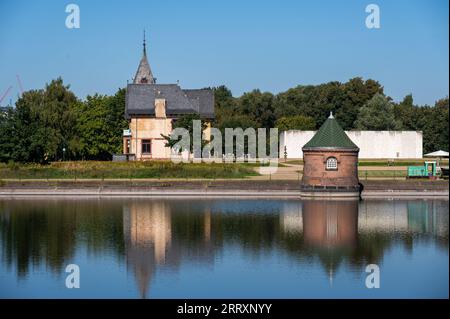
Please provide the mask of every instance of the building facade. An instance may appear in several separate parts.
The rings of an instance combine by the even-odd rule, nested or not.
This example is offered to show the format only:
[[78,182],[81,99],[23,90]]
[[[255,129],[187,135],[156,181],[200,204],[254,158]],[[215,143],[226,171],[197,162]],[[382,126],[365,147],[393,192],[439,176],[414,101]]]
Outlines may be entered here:
[[[364,159],[421,159],[423,155],[423,137],[422,132],[418,131],[345,131],[351,141],[360,147],[359,158]],[[286,150],[287,159],[296,159],[303,158],[302,148],[314,135],[317,131],[309,131],[291,130],[289,131],[281,132],[279,137],[280,145],[280,158],[283,158]]]
[[174,122],[180,117],[189,114],[197,114],[207,123],[208,127],[204,132],[204,137],[208,140],[210,136],[209,130],[211,122],[214,118],[214,92],[210,89],[183,89],[177,84],[157,84],[156,79],[153,75],[147,58],[146,45],[144,38],[142,57],[132,84],[127,84],[125,116],[129,123],[129,129],[123,131],[123,153],[131,159],[141,160],[162,159],[170,159],[172,150],[165,146],[166,141],[161,135],[169,136],[172,131]]
[[353,143],[340,126],[331,113],[330,116],[311,139],[303,147],[304,170],[301,185],[301,189],[306,192],[313,191],[336,191],[359,192],[358,165],[358,156],[359,150],[358,146]]

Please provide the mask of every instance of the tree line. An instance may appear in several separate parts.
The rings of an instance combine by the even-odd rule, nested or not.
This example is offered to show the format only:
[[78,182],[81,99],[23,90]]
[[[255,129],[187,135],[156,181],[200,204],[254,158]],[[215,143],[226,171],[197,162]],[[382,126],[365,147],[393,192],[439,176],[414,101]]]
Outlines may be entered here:
[[[371,79],[365,80],[358,77],[343,83],[334,81],[318,85],[301,85],[275,95],[271,93],[254,90],[235,98],[226,86],[214,87],[216,116],[213,125],[223,132],[225,128],[277,127],[281,130],[314,130],[320,127],[332,111],[345,130],[412,130],[423,131],[424,152],[431,152],[439,149],[448,150],[449,118],[449,102],[448,97],[439,100],[432,106],[414,104],[412,95],[407,95],[399,104],[384,94],[381,84]],[[110,160],[113,153],[122,153],[122,130],[128,128],[128,122],[124,117],[126,89],[121,88],[112,96],[96,94],[80,100],[61,79],[52,80],[44,89],[26,91],[17,101],[15,107],[0,113],[0,162],[32,162],[43,163],[62,160]],[[177,123],[189,122],[181,119]]]
[[64,85],[63,80],[59,78],[50,82],[44,89],[26,91],[17,101],[14,109],[10,109],[0,116],[0,162],[31,162],[44,163],[62,160],[109,160],[113,153],[120,153],[122,149],[122,130],[127,128],[128,124],[124,117],[125,101],[125,89],[119,89],[114,96],[98,95],[89,96],[83,101],[77,98],[68,85]]
[[396,103],[390,97],[385,95],[380,83],[372,79],[364,80],[360,76],[343,83],[334,81],[318,85],[301,85],[275,95],[271,93],[254,90],[239,97],[233,97],[230,90],[224,86],[214,88],[216,103],[216,117],[215,126],[222,130],[226,127],[278,127],[279,131],[292,130],[316,130],[322,125],[332,111],[340,124],[345,130],[410,130],[423,132],[423,148],[425,153],[441,149],[448,150],[449,130],[449,101],[448,96],[435,102],[434,106],[414,104],[412,94],[406,95],[401,102]]

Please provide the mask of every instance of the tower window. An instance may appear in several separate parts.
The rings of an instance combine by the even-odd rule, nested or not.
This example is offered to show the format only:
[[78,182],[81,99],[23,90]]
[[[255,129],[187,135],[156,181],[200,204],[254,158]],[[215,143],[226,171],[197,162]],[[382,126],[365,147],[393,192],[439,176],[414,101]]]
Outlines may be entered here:
[[326,169],[329,170],[337,170],[338,168],[338,163],[336,158],[334,157],[328,157],[326,161]]

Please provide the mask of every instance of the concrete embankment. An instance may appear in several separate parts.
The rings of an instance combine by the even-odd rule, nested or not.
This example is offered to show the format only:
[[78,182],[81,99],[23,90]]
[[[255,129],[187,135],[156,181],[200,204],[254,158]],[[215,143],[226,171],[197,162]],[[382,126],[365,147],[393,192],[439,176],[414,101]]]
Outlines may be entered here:
[[[157,180],[143,179],[141,180],[25,180],[1,180],[0,185],[0,197],[66,196],[143,197],[160,197],[173,196],[198,197],[300,197],[299,182],[290,180],[259,181],[242,179],[238,180]],[[409,180],[371,180],[362,182],[364,189],[362,198],[383,198],[434,197],[449,198],[449,181]]]

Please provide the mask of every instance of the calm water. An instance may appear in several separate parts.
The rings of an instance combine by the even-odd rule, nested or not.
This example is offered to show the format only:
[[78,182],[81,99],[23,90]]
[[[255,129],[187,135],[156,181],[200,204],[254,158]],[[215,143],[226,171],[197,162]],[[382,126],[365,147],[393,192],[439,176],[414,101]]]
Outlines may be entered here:
[[[428,200],[394,201],[384,200],[348,201],[244,200],[128,199],[90,199],[18,200],[0,199],[0,297],[5,298],[294,298],[448,298],[449,285],[448,234],[448,201]],[[77,264],[80,268],[80,289],[68,289],[65,285],[66,276],[65,267],[69,264]],[[368,289],[365,285],[366,276],[365,267],[369,264],[377,264],[380,268],[380,289]]]

